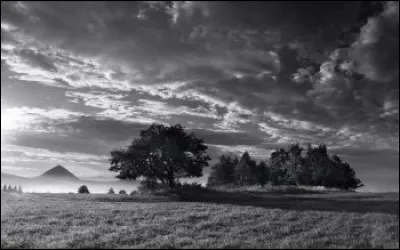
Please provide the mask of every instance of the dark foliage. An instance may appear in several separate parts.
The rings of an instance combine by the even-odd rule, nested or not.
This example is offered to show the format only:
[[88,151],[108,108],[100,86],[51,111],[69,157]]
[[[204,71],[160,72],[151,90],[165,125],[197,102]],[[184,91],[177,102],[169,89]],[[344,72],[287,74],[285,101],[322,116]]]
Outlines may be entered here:
[[158,180],[154,178],[145,178],[145,179],[141,181],[139,185],[138,190],[143,193],[144,192],[152,192],[163,187],[165,187],[156,181]]
[[82,185],[80,188],[79,186],[78,193],[83,194],[89,194],[90,193],[88,187],[86,185]]
[[348,163],[342,161],[337,155],[329,156],[326,145],[320,145],[314,148],[309,144],[303,157],[304,149],[297,144],[291,144],[286,151],[282,148],[278,149],[271,153],[268,164],[262,161],[257,165],[255,161],[251,159],[249,154],[245,152],[239,162],[233,162],[230,157],[221,156],[219,162],[212,168],[207,186],[213,186],[231,184],[242,186],[258,184],[263,186],[269,182],[273,185],[294,185],[323,186],[331,188],[347,189],[355,189],[364,186],[360,180],[355,177],[355,172]]
[[4,184],[1,190],[1,191],[6,192],[21,193],[23,193],[22,188],[19,184],[18,189],[17,186],[12,187],[11,185],[6,186],[8,185]]
[[121,195],[125,195],[128,193],[124,190],[120,190],[119,193]]
[[190,177],[201,177],[202,173],[203,167],[208,166],[209,157],[206,152],[207,147],[201,139],[196,138],[193,133],[187,134],[181,125],[167,126],[159,124],[152,124],[149,128],[140,132],[140,136],[131,143],[132,144],[125,149],[111,151],[111,166],[109,170],[119,173],[118,178],[122,179],[135,180],[139,177],[151,178],[159,180],[162,184],[166,185],[170,188],[175,188],[176,184],[179,183],[179,178]]
[[238,158],[233,158],[229,156],[222,155],[219,159],[219,162],[213,166],[209,176],[207,185],[210,186],[224,185],[225,184],[231,183],[235,181],[235,167],[239,162]]
[[108,190],[108,194],[115,194],[115,192],[113,188],[112,187]]

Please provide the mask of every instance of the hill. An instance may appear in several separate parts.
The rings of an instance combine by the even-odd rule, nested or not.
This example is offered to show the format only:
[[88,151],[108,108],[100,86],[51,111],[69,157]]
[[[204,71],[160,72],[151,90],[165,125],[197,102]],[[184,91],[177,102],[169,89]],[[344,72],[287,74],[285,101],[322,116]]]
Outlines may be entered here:
[[80,179],[77,177],[75,175],[65,168],[62,166],[58,165],[48,170],[38,177],[36,178],[49,178],[61,180],[75,181],[79,181]]

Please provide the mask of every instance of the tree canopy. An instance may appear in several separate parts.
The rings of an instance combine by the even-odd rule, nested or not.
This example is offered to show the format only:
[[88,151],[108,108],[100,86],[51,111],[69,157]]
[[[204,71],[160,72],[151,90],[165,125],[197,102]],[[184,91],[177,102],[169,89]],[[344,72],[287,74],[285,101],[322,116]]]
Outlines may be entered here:
[[[258,164],[251,158],[248,152],[244,153],[240,161],[234,164],[224,156],[220,157],[220,161],[214,165],[210,174],[208,186],[223,184],[232,184],[241,186],[259,184],[264,186],[268,181],[273,185],[296,185],[319,186],[331,187],[343,189],[356,189],[365,185],[355,176],[355,172],[348,163],[344,162],[336,155],[330,156],[326,145],[321,145],[313,147],[309,144],[304,155],[303,153],[304,149],[297,144],[291,144],[286,151],[282,148],[278,149],[271,153],[269,160],[267,162],[262,161]],[[234,176],[228,179],[224,176]]]
[[179,178],[192,177],[201,177],[203,168],[208,165],[208,160],[211,159],[206,152],[207,148],[203,140],[198,138],[192,133],[188,134],[181,125],[167,126],[160,124],[152,124],[149,128],[141,131],[139,137],[133,140],[131,144],[126,148],[112,151],[110,160],[111,166],[108,170],[120,173],[116,177],[122,179],[135,180],[140,177],[150,178],[154,178],[173,189],[179,181]]

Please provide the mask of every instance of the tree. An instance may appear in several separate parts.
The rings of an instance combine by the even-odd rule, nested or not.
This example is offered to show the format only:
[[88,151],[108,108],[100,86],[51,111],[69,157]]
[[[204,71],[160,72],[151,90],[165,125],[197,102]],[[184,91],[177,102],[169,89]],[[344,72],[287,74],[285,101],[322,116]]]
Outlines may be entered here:
[[301,168],[303,164],[303,159],[301,154],[302,154],[303,149],[304,148],[300,147],[298,143],[294,144],[289,145],[288,149],[289,159],[287,163],[286,162],[286,167],[288,170],[288,181],[287,179],[288,184],[292,185],[296,185],[299,183],[298,172],[302,170]]
[[111,166],[108,170],[119,173],[117,177],[121,179],[135,180],[139,177],[151,178],[155,178],[170,188],[175,188],[176,184],[179,183],[179,178],[190,177],[201,177],[203,168],[208,165],[210,158],[206,153],[207,147],[202,139],[197,139],[193,133],[187,134],[181,125],[167,126],[159,124],[152,124],[149,128],[140,132],[139,138],[135,139],[126,149],[115,150],[111,152],[111,156],[110,160]]
[[152,178],[148,177],[141,181],[140,182],[138,189],[139,190],[142,192],[145,192],[150,191],[150,192],[154,191],[159,188],[160,188],[161,184],[160,186],[156,178]]
[[128,193],[124,190],[120,190],[119,193],[121,195],[125,195]]
[[18,189],[18,193],[23,193],[23,191],[21,185],[19,185]]
[[257,182],[262,186],[266,186],[264,185],[268,182],[270,173],[269,169],[267,165],[264,161],[261,161],[257,166]]
[[281,148],[280,149],[275,151],[271,153],[270,162],[271,169],[270,176],[270,180],[273,185],[283,185],[288,183],[289,176],[288,171],[289,173],[288,168],[290,158],[288,152]]
[[8,191],[7,188],[6,184],[4,184],[2,190],[2,191],[7,192]]
[[364,186],[364,185],[359,179],[355,177],[355,172],[348,163],[342,161],[339,156],[335,155],[329,157],[326,145],[320,145],[316,147],[312,147],[309,143],[307,150],[306,156],[304,160],[304,166],[311,174],[311,180],[309,184],[313,185],[339,188],[342,189],[355,189]]
[[256,170],[257,165],[255,161],[251,159],[251,158],[248,152],[246,151],[242,156],[239,162],[235,167],[235,181],[237,185],[253,185],[257,183],[257,173],[256,175],[257,168]]
[[108,194],[115,194],[115,192],[113,188],[112,187],[108,190]]
[[12,185],[8,185],[7,191],[10,192],[14,191],[12,190],[14,189],[10,186]]
[[83,194],[89,194],[90,193],[88,187],[86,185],[82,185],[80,188],[79,186],[78,193]]
[[233,158],[229,156],[223,155],[219,157],[219,162],[214,165],[211,170],[210,175],[208,179],[207,185],[210,186],[229,184],[234,182],[235,178],[235,167],[239,162],[240,161],[236,158],[237,157]]

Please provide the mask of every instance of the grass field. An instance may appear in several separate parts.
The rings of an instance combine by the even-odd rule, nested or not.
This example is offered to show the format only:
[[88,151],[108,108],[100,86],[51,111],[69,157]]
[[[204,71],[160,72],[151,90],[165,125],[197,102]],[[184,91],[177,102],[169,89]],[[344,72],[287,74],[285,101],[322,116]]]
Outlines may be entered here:
[[398,193],[392,194],[290,194],[243,191],[237,192],[209,191],[194,196],[187,193],[179,196],[142,196],[55,194],[17,194],[1,193],[1,248],[399,248]]

